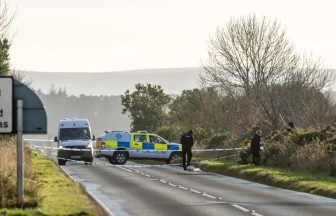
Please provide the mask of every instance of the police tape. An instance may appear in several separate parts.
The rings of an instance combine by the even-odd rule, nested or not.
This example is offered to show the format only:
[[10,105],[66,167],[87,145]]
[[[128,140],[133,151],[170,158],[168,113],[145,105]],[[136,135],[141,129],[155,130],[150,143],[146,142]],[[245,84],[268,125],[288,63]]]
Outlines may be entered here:
[[[163,150],[143,149],[117,149],[113,148],[115,149],[94,149],[93,151],[101,153],[108,152],[122,151],[129,152],[149,152],[147,153],[154,152],[167,152],[182,151],[180,150]],[[55,147],[47,146],[35,145],[31,145],[30,147],[38,149],[49,149],[53,150],[72,151],[92,151],[91,148],[81,148],[61,147]],[[235,151],[243,149],[241,148],[234,147],[230,148],[212,149],[194,149],[191,151],[196,152],[210,152],[229,151]]]
[[159,167],[179,167],[182,165],[178,164],[162,164],[164,165],[158,164],[137,164],[133,165],[131,164],[127,164],[121,165],[108,163],[100,162],[101,163],[95,162],[88,162],[82,161],[66,158],[60,157],[53,155],[44,154],[42,153],[43,156],[49,157],[66,161],[71,162],[78,164],[87,165],[92,165],[105,166],[116,167],[135,168],[140,168]]
[[24,141],[28,141],[41,142],[56,142],[54,140],[48,139],[39,139],[25,138]]
[[233,147],[232,148],[228,148],[214,149],[197,149],[191,150],[194,152],[206,152],[221,151],[230,151],[241,150],[244,148]]
[[[54,147],[46,146],[32,145],[36,148],[47,148],[56,150],[75,151],[90,151],[92,150],[88,148],[86,149],[80,148],[82,149],[77,148],[65,147]],[[228,151],[241,150],[244,148],[236,147],[230,147],[232,148],[227,148],[207,149],[194,149],[191,151],[196,152],[209,152],[224,151]],[[137,152],[141,151],[152,152],[173,151],[182,151],[180,150],[161,150],[145,149],[147,150],[141,149],[129,149],[125,150],[117,150],[120,151],[133,151]],[[25,141],[44,142],[55,142],[54,140],[46,139],[33,139],[27,138],[23,140]],[[95,151],[103,152],[116,151],[116,149],[95,149]]]

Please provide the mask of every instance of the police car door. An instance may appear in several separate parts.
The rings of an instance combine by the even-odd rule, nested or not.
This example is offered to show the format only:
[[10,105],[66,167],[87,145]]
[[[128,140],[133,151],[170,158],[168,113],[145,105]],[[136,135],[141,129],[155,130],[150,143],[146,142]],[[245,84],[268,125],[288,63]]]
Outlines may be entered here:
[[131,143],[131,147],[130,156],[132,157],[139,158],[143,158],[148,156],[146,156],[147,154],[143,151],[144,149],[142,148],[146,147],[147,139],[147,138],[146,134],[133,134],[131,138],[132,139]]
[[152,134],[150,134],[149,137],[150,143],[152,143],[154,147],[154,150],[152,154],[152,158],[168,158],[169,156],[167,150],[168,149],[167,142],[162,138],[156,135]]

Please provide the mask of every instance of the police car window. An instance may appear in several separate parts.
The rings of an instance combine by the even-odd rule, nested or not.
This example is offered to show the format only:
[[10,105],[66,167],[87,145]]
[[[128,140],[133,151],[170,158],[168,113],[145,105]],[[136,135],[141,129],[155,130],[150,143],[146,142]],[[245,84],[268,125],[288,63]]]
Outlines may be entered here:
[[146,135],[134,135],[134,141],[139,142],[146,142]]
[[166,143],[162,138],[152,135],[148,136],[150,137],[150,142],[155,143],[159,143],[166,144]]
[[149,135],[149,138],[151,143],[155,143],[156,141],[155,137],[153,135]]

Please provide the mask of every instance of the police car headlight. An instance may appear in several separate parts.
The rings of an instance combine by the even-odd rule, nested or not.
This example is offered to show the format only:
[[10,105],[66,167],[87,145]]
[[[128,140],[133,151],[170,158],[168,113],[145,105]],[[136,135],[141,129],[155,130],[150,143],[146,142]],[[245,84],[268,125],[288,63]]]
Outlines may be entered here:
[[92,148],[92,144],[88,144],[90,145],[87,145],[87,148]]

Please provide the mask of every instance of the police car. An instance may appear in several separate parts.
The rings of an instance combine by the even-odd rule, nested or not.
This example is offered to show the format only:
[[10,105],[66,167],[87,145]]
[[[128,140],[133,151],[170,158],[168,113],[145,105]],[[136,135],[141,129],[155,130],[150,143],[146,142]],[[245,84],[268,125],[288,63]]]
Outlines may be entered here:
[[133,133],[122,131],[106,131],[97,139],[96,146],[96,157],[106,157],[110,163],[115,164],[121,165],[126,163],[129,158],[146,159],[160,159],[164,160],[168,164],[173,160],[180,157],[182,148],[181,144],[171,143],[166,140],[158,135],[141,131]]

